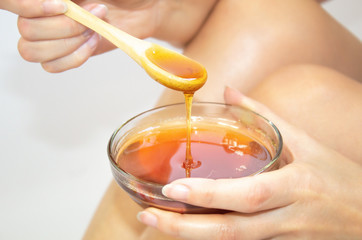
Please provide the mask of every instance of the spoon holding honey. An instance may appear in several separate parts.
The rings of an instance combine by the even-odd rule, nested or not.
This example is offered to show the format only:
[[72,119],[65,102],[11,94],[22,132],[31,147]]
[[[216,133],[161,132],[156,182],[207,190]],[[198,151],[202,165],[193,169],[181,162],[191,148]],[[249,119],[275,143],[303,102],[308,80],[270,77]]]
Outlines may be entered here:
[[64,14],[67,16],[96,32],[122,50],[137,62],[152,78],[168,88],[192,94],[203,86],[206,81],[207,75],[205,68],[199,63],[183,55],[156,44],[139,39],[132,36],[104,21],[90,13],[76,4],[69,0],[64,0],[68,7],[68,11]]

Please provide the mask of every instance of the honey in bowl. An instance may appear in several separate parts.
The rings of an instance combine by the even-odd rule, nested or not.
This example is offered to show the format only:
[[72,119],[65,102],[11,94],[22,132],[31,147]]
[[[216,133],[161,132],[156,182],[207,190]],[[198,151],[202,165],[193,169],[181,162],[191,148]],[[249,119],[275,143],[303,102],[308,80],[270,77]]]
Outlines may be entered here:
[[[158,46],[157,44],[145,51],[146,58],[153,64],[142,64],[148,74],[154,79],[169,88],[183,92],[185,97],[186,117],[186,150],[185,148],[186,153],[183,164],[186,170],[186,177],[190,177],[190,170],[196,168],[200,165],[200,162],[194,162],[191,152],[191,123],[190,121],[191,117],[193,94],[205,84],[207,77],[206,69],[199,63],[183,55]],[[164,74],[159,74],[159,71],[153,71],[152,66],[156,66],[168,73],[166,78]]]
[[189,177],[197,177],[217,179],[222,178],[238,178],[256,174],[273,169],[278,165],[278,158],[281,150],[282,142],[280,135],[276,127],[260,115],[239,107],[212,103],[193,103],[193,115],[191,119],[191,154],[196,167],[186,168],[185,164],[187,141],[187,134],[185,122],[185,108],[184,104],[171,105],[151,110],[141,114],[132,119],[115,132],[110,141],[108,150],[113,173],[118,184],[128,192],[133,199],[143,207],[151,206],[184,213],[207,213],[220,211],[215,209],[207,209],[182,203],[169,199],[162,195],[162,187],[173,180],[186,177],[189,169]]
[[[217,179],[222,178],[237,178],[251,175],[270,163],[272,159],[270,154],[266,148],[260,143],[248,136],[230,127],[223,125],[208,123],[193,124],[191,139],[191,152],[194,162],[197,162],[197,166],[189,169],[184,165],[187,141],[185,125],[181,121],[179,125],[165,123],[152,130],[142,133],[125,143],[116,159],[116,163],[120,169],[136,177],[149,182],[160,184],[166,184],[180,178],[189,177],[196,177]],[[186,173],[190,170],[189,174]]]

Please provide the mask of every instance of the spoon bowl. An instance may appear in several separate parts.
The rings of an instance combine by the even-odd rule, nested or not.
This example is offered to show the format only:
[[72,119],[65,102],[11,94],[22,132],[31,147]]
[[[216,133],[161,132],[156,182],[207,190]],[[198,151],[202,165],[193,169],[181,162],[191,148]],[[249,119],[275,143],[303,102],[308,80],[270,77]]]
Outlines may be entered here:
[[76,4],[69,0],[64,0],[68,7],[68,9],[65,15],[98,33],[106,39],[122,50],[139,64],[146,71],[149,76],[161,84],[169,88],[186,93],[193,93],[199,89],[205,84],[207,77],[207,73],[204,67],[199,63],[181,54],[156,44],[136,38],[117,28],[90,13]]

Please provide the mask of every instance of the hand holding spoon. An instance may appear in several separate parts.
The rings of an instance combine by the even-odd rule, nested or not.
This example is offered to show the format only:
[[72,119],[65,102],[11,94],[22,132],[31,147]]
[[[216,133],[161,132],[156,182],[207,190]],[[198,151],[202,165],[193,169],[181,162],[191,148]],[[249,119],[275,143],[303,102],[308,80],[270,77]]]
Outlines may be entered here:
[[187,93],[193,93],[203,86],[206,81],[207,75],[205,68],[197,62],[183,55],[153,43],[148,42],[134,37],[98,18],[76,4],[69,0],[64,0],[68,7],[68,11],[64,14],[67,16],[96,32],[122,50],[132,58],[140,65],[144,68],[147,73],[156,81],[169,88]]

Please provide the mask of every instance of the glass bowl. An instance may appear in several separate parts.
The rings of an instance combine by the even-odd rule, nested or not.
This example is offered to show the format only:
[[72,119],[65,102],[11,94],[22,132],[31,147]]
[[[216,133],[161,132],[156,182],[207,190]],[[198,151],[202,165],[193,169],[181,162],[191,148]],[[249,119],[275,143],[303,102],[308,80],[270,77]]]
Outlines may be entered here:
[[[154,207],[182,213],[213,213],[223,211],[219,209],[209,209],[180,202],[170,199],[162,194],[162,187],[173,180],[186,177],[185,172],[186,138],[186,110],[184,102],[160,107],[149,110],[137,115],[126,122],[113,133],[108,144],[108,152],[112,173],[117,183],[130,195],[132,199],[143,207]],[[190,169],[191,177],[214,178],[237,178],[259,174],[266,171],[270,171],[278,168],[283,142],[279,131],[274,124],[259,114],[242,107],[218,103],[197,102],[192,104],[191,131],[191,153],[194,168]]]

